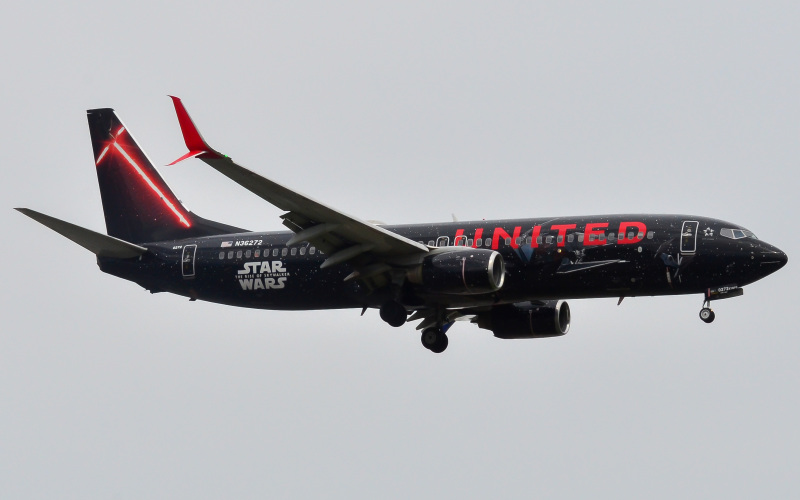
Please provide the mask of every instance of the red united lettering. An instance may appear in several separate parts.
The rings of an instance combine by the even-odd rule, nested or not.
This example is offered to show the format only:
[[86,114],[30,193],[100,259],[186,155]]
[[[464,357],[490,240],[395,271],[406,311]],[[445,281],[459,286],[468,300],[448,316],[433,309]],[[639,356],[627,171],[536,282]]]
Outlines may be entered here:
[[533,227],[533,229],[531,239],[531,247],[534,248],[538,248],[538,240],[541,230],[541,226],[537,225]]
[[[605,230],[608,226],[608,223],[588,223],[585,228],[584,241],[584,246],[602,245],[606,242],[598,237],[605,234]],[[597,238],[593,238],[594,235]]]
[[475,235],[472,247],[475,248],[477,247],[479,242],[482,238],[483,234],[483,228],[480,228],[476,229]]
[[[640,242],[643,238],[646,231],[646,227],[644,223],[632,221],[625,221],[620,224],[618,236],[618,244],[632,244]],[[633,238],[628,238],[627,235],[629,229],[635,229],[633,232]]]
[[558,231],[557,240],[557,247],[565,247],[566,234],[567,230],[576,228],[576,224],[563,224],[561,225],[552,225],[551,230]]
[[[461,229],[457,229],[453,242],[454,246],[459,246],[459,242],[460,238],[464,238],[463,234],[465,230]],[[466,246],[466,242],[464,244],[460,246]]]
[[499,248],[499,241],[501,238],[506,239],[511,239],[510,246],[513,248],[518,248],[517,238],[520,236],[521,230],[521,226],[514,227],[513,236],[511,235],[502,228],[498,227],[495,228],[492,241],[492,249],[496,249]]

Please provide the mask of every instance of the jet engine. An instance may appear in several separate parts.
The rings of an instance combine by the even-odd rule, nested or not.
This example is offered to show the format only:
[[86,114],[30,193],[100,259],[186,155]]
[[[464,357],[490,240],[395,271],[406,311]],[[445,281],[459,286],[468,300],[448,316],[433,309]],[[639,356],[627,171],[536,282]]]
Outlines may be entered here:
[[506,339],[537,338],[560,336],[568,332],[570,325],[570,310],[566,301],[537,301],[495,306],[488,312],[478,314],[473,321],[481,328],[491,330],[496,337]]
[[442,249],[424,258],[421,264],[408,273],[408,278],[411,283],[423,285],[427,291],[439,293],[466,295],[491,293],[501,288],[505,277],[505,265],[501,255],[495,251],[487,249],[457,247],[450,249]]

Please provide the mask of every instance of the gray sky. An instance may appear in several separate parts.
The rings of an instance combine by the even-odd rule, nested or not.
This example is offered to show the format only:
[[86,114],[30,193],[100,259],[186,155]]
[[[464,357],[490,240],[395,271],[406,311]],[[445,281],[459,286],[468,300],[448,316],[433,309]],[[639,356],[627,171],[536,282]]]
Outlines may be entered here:
[[[0,223],[6,239],[0,294],[0,495],[4,498],[522,498],[788,498],[799,490],[800,344],[795,320],[800,98],[800,9],[797,2],[513,2],[288,3],[88,2],[6,2],[0,9],[0,50],[3,66],[0,130],[4,169]],[[717,321],[707,326],[698,319],[701,296],[571,302],[574,323],[568,336],[550,340],[502,341],[465,323],[452,328],[448,352],[438,356],[422,348],[414,328],[388,328],[374,311],[282,312],[241,310],[147,291],[98,271],[93,255],[10,209],[22,205],[98,230],[105,229],[85,116],[86,108],[114,107],[158,166],[185,153],[168,94],[180,95],[208,141],[240,163],[349,213],[391,223],[470,219],[636,212],[699,213],[740,223],[789,253],[789,266],[747,289],[743,297],[715,304]],[[205,217],[256,230],[281,230],[279,211],[195,160],[160,170],[189,208]]]

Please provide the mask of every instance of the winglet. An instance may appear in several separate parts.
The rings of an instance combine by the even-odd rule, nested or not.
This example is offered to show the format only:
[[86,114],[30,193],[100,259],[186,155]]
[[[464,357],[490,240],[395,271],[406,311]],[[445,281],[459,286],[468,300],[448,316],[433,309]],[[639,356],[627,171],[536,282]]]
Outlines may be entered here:
[[188,158],[199,157],[209,159],[215,159],[222,158],[225,156],[210,147],[205,141],[190,117],[180,98],[173,96],[169,96],[173,101],[184,140],[189,152],[168,165],[173,165]]

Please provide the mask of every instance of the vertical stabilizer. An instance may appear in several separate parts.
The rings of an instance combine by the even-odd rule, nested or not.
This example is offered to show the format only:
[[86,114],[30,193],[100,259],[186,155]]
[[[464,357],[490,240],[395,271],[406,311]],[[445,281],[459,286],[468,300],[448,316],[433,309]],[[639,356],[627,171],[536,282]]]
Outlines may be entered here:
[[119,239],[137,243],[239,232],[244,230],[203,219],[185,209],[112,109],[105,108],[87,111],[91,139],[108,234]]

